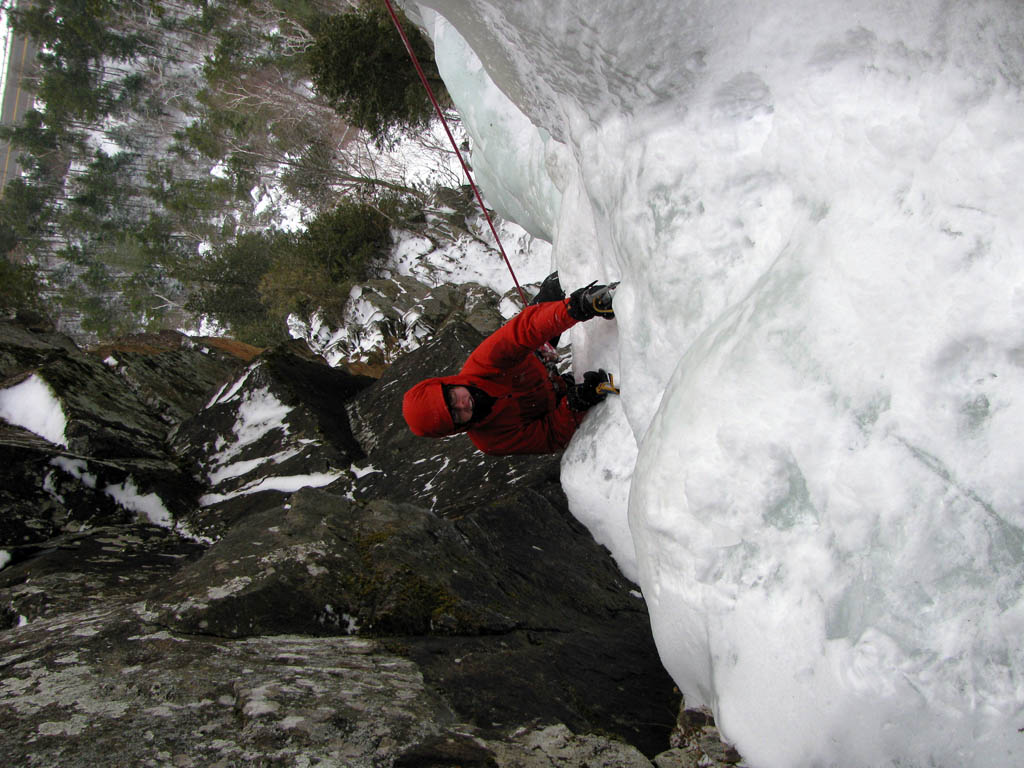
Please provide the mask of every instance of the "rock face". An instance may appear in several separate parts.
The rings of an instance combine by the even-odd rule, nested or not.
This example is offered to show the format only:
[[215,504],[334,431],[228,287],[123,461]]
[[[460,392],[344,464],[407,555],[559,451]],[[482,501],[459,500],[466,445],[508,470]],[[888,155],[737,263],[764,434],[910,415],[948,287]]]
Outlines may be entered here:
[[261,353],[168,334],[134,339],[87,354],[53,333],[0,323],[0,389],[35,375],[48,384],[67,418],[66,446],[56,445],[17,425],[0,422],[0,504],[0,750],[16,765],[638,766],[667,749],[680,702],[654,650],[643,600],[567,510],[558,480],[558,457],[487,459],[463,439],[428,441],[409,435],[400,416],[401,395],[419,376],[453,371],[481,336],[470,324],[454,320],[424,347],[394,363],[377,381],[328,366],[302,348],[288,345]]
[[8,388],[33,375],[57,396],[65,423],[63,446],[54,445],[21,427],[0,421],[0,490],[3,514],[0,518],[0,546],[32,545],[69,529],[132,521],[139,512],[166,519],[191,510],[201,489],[171,450],[167,438],[184,414],[199,409],[208,388],[230,376],[242,363],[236,356],[175,333],[125,340],[124,344],[106,347],[101,354],[82,354],[69,339],[47,330],[34,330],[15,322],[0,323],[0,388]]
[[191,473],[204,488],[196,506],[180,516],[190,531],[212,541],[224,535],[235,522],[257,511],[279,508],[286,495],[303,486],[352,485],[352,467],[366,456],[349,428],[343,402],[374,380],[331,368],[312,356],[306,347],[293,344],[267,351],[251,362],[237,378],[225,381],[197,414],[184,421],[169,439],[172,450],[186,461]]

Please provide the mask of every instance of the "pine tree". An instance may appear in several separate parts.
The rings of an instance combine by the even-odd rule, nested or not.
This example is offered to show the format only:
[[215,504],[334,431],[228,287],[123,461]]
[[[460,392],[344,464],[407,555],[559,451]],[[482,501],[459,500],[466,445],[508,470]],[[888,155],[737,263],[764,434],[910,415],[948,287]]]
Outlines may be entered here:
[[[314,86],[350,124],[367,131],[379,142],[384,142],[395,129],[413,130],[425,126],[433,117],[433,108],[389,15],[380,5],[374,4],[355,11],[327,18],[321,22],[307,56]],[[408,21],[403,24],[413,48],[440,102],[447,107],[451,100],[438,73],[430,45]]]
[[287,330],[283,317],[274,317],[260,299],[259,287],[263,277],[272,266],[276,254],[288,248],[289,235],[281,233],[248,233],[238,237],[235,242],[217,249],[193,269],[198,287],[189,298],[186,308],[197,315],[205,315],[230,328],[232,335],[239,340],[259,346],[269,345],[287,339]]

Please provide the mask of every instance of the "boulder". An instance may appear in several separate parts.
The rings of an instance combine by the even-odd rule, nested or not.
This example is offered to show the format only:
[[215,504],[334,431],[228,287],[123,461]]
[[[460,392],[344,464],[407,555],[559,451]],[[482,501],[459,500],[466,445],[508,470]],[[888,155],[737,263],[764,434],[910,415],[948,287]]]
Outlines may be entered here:
[[277,508],[290,493],[304,486],[320,486],[335,482],[351,485],[353,466],[365,456],[351,430],[343,403],[374,380],[329,366],[301,343],[283,345],[262,353],[236,378],[223,383],[201,410],[175,430],[170,442],[173,452],[185,461],[194,480],[205,488],[193,508],[180,516],[192,534],[214,541],[223,536],[235,522],[260,511]]
[[128,604],[98,605],[54,618],[38,620],[0,634],[0,659],[6,672],[0,686],[0,707],[5,723],[0,739],[6,761],[13,765],[57,765],[80,768],[102,765],[145,766],[337,765],[368,768],[391,763],[395,754],[441,732],[454,721],[448,708],[424,683],[416,664],[387,650],[379,641],[364,638],[279,636],[232,640],[171,633],[150,623]]
[[174,426],[191,417],[205,404],[213,390],[263,350],[248,345],[216,338],[194,338],[176,331],[165,330],[155,333],[132,335],[90,349],[88,355],[102,362],[117,375],[156,416],[169,425]]
[[423,347],[401,358],[375,380],[332,367],[298,343],[267,350],[246,361],[215,351],[211,343],[165,334],[83,354],[46,328],[21,325],[0,338],[6,384],[35,374],[48,383],[68,420],[68,445],[53,443],[17,424],[0,424],[0,629],[0,719],[0,748],[13,764],[58,764],[75,768],[111,762],[127,765],[342,765],[649,766],[648,757],[667,749],[679,698],[658,659],[642,598],[569,511],[558,481],[558,456],[484,458],[463,436],[437,442],[411,436],[401,419],[401,396],[418,378],[455,371],[483,334],[463,320],[453,318]]
[[[31,379],[48,392],[63,427],[61,434],[34,435],[24,428],[32,426],[31,413],[10,414],[17,424],[4,423],[0,431],[0,455],[9,454],[13,460],[0,465],[0,500],[9,511],[0,527],[0,544],[23,544],[42,539],[59,530],[87,525],[117,524],[136,517],[166,525],[192,507],[200,491],[169,448],[166,438],[175,425],[173,405],[157,406],[154,397],[144,398],[129,383],[135,370],[143,365],[175,372],[182,380],[211,381],[224,377],[238,365],[237,359],[222,357],[211,364],[209,356],[193,350],[191,367],[177,352],[185,345],[179,338],[114,366],[78,349],[69,339],[46,329],[17,322],[1,322],[0,327],[0,362],[4,376],[0,389],[11,390]],[[178,385],[175,404],[181,409],[193,407],[199,396]],[[38,402],[15,403],[21,411],[45,408]],[[173,357],[156,363],[165,355]]]
[[[77,530],[82,527],[128,522],[138,514],[119,504],[112,495],[105,492],[109,481],[119,478],[118,482],[124,482],[125,474],[94,462],[91,470],[87,461],[72,455],[28,430],[0,421],[0,547],[28,546],[46,541],[64,532]],[[104,469],[103,479],[90,471]]]
[[68,337],[55,331],[52,324],[43,318],[20,316],[14,320],[0,319],[0,381],[37,367],[47,360],[62,353],[77,354],[79,350],[73,341]]
[[202,554],[204,548],[166,528],[136,523],[128,523],[57,534],[41,544],[23,545],[4,548],[9,556],[7,566],[0,570],[0,602],[6,618],[0,625],[8,627],[77,612],[88,606],[108,606],[121,602],[134,602],[156,585],[169,579],[186,563]]
[[31,623],[0,634],[0,660],[6,671],[0,686],[0,708],[5,720],[0,742],[11,765],[60,765],[69,768],[91,768],[98,765],[139,766],[343,766],[347,768],[478,766],[505,768],[648,768],[652,765],[634,747],[599,734],[574,734],[563,725],[521,727],[506,738],[490,738],[457,718],[423,678],[415,663],[389,649],[387,643],[373,638],[282,635],[233,640],[174,634],[147,622],[137,609],[123,605],[101,606]]
[[487,728],[507,729],[535,718],[584,730],[603,729],[653,752],[666,741],[676,697],[653,647],[643,602],[612,564],[608,555],[568,513],[556,487],[547,489],[555,501],[532,489],[518,490],[450,521],[415,506],[384,501],[354,502],[328,489],[295,492],[286,506],[245,519],[197,561],[186,566],[145,603],[157,622],[177,632],[233,637],[299,632],[310,635],[352,634],[401,638],[402,654],[412,657],[461,718]]

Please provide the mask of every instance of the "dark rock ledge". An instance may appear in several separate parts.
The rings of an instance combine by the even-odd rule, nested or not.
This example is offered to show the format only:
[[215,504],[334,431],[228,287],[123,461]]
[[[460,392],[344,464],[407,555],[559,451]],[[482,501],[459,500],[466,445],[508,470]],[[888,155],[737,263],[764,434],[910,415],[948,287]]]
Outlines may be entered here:
[[[0,422],[0,717],[0,749],[11,764],[30,766],[614,766],[689,766],[700,752],[680,739],[678,698],[653,646],[643,599],[569,513],[558,482],[558,457],[487,459],[463,440],[419,441],[402,428],[400,394],[417,377],[454,368],[480,336],[472,327],[455,320],[427,346],[397,361],[377,381],[332,368],[292,344],[260,354],[165,333],[86,353],[53,333],[0,322],[0,388],[35,374],[50,386],[67,419],[67,446],[54,445],[20,427]],[[157,526],[152,510],[156,503],[168,516]]]

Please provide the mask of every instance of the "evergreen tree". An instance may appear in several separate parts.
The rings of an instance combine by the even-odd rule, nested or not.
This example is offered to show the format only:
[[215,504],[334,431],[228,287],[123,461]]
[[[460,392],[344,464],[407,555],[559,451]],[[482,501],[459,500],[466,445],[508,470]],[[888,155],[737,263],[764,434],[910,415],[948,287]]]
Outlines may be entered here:
[[311,260],[323,265],[334,282],[361,281],[373,275],[376,265],[391,242],[390,226],[388,220],[375,208],[366,204],[354,202],[344,202],[331,211],[315,217],[301,237],[303,250]]
[[0,200],[0,240],[3,248],[2,253],[8,254],[16,248],[20,243],[33,244],[48,232],[52,211],[46,190],[38,185],[30,184],[23,178],[14,178],[6,185],[3,196]]
[[[324,19],[316,30],[315,41],[307,56],[314,86],[350,124],[367,131],[379,142],[384,142],[395,129],[415,130],[428,124],[434,115],[433,108],[389,15],[380,4],[370,4],[358,10]],[[438,73],[431,48],[423,36],[406,20],[403,24],[415,52],[440,102],[447,107],[451,101]]]
[[191,295],[186,305],[187,310],[199,316],[207,316],[228,327],[234,337],[241,341],[259,346],[271,345],[287,338],[287,329],[283,317],[274,317],[260,299],[259,286],[264,276],[273,265],[276,253],[290,248],[289,235],[282,233],[248,233],[238,237],[235,242],[217,249],[206,257],[194,270],[197,288]]
[[[25,174],[9,184],[0,200],[0,254],[43,265],[44,291],[64,303],[64,317],[81,318],[84,327],[105,336],[165,323],[181,327],[177,315],[191,290],[197,292],[191,309],[214,316],[245,339],[261,345],[284,337],[288,312],[343,307],[349,283],[371,274],[388,243],[388,224],[370,208],[334,209],[344,195],[365,199],[389,188],[410,196],[403,173],[384,162],[323,99],[309,94],[306,52],[333,9],[329,0],[254,0],[214,2],[203,0],[34,0],[10,11],[14,27],[40,43],[39,73],[30,84],[38,104],[18,126],[0,128],[0,134],[20,151]],[[432,114],[400,39],[379,7],[355,15],[373,20],[376,38],[357,30],[351,57],[379,63],[383,79],[364,69],[354,75],[356,83],[370,79],[371,113],[389,87],[400,95],[376,135],[425,123]],[[274,216],[254,190],[283,188],[311,211],[328,211],[301,234],[235,235],[268,226]],[[427,43],[407,24],[423,60],[443,95]],[[32,270],[5,268],[0,280],[24,287]],[[201,242],[214,248],[205,258],[196,252]],[[405,83],[387,84],[397,72]]]
[[263,302],[273,314],[283,320],[294,312],[305,318],[320,309],[331,322],[341,322],[344,307],[353,284],[373,276],[391,241],[389,222],[383,214],[370,205],[346,201],[333,210],[320,215],[312,221],[306,231],[298,235],[290,247],[280,248],[275,252],[273,264],[261,280],[259,289]]
[[0,256],[0,314],[11,314],[19,310],[29,309],[38,310],[42,308],[42,302],[40,298],[41,288],[37,270],[34,266],[16,264]]

